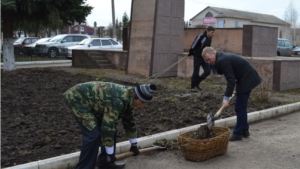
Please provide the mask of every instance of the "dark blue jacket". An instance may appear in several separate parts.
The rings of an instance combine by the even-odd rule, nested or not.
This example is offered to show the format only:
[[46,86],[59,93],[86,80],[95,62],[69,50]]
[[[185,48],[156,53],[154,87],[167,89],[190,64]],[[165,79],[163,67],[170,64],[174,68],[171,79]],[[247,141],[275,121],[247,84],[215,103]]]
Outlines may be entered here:
[[225,77],[227,81],[227,85],[225,93],[225,96],[230,97],[231,97],[236,83],[236,95],[238,95],[246,92],[253,89],[254,88],[261,83],[262,79],[254,68],[246,59],[241,56],[234,54],[230,53],[218,52],[216,54],[216,61],[215,66],[217,70],[218,74],[224,74]]
[[190,50],[191,50],[194,55],[194,57],[201,57],[199,58],[203,59],[202,56],[202,52],[205,47],[209,47],[211,46],[211,42],[212,42],[211,38],[208,38],[205,30],[204,32],[196,37],[192,45]]

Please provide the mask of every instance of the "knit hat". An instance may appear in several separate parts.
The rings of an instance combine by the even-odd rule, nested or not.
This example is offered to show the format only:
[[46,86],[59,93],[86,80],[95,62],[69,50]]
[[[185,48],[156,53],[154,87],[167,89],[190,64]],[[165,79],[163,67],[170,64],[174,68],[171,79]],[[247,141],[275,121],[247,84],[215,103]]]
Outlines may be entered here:
[[156,85],[152,84],[140,84],[142,85],[138,85],[134,87],[134,91],[136,95],[141,101],[146,102],[146,103],[151,101],[153,97],[153,95],[156,91]]

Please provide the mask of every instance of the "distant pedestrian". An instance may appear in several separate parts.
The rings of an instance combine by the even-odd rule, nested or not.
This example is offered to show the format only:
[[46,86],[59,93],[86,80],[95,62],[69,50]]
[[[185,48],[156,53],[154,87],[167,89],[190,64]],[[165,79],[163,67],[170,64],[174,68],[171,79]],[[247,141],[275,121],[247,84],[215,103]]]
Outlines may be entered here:
[[234,88],[236,88],[236,97],[235,110],[237,118],[236,124],[230,137],[230,141],[242,140],[242,136],[246,137],[250,137],[249,129],[249,125],[247,119],[247,106],[251,91],[257,86],[261,83],[262,79],[254,68],[246,59],[241,56],[234,54],[230,53],[218,52],[211,47],[205,47],[202,53],[203,58],[206,62],[215,66],[217,73],[225,76],[227,83],[227,85],[222,104],[228,107],[229,105],[229,99],[232,95],[234,91]]
[[[196,87],[198,90],[202,90],[202,88],[200,86],[201,81],[203,81],[210,73],[210,65],[205,62],[202,57],[202,52],[205,47],[207,47],[211,46],[212,39],[215,31],[215,28],[212,26],[208,26],[206,30],[201,34],[196,37],[190,49],[189,48],[189,52],[188,56],[194,55],[194,64],[193,73],[191,79],[191,87],[190,91],[195,92],[197,92]],[[199,75],[200,67],[201,65],[204,71],[199,77]]]
[[153,84],[146,84],[138,85],[134,87],[126,86],[114,83],[94,81],[93,82],[89,82],[78,84],[66,91],[63,95],[65,102],[72,111],[75,118],[82,132],[82,143],[80,157],[76,169],[94,169],[97,157],[99,147],[101,146],[101,152],[98,158],[97,164],[99,168],[124,168],[125,164],[124,163],[120,164],[115,163],[116,138],[118,121],[120,118],[122,121],[126,136],[129,140],[131,144],[130,151],[134,152],[134,156],[139,155],[139,150],[137,146],[137,132],[135,120],[133,116],[133,107],[137,108],[142,107],[152,100],[153,95],[156,91],[156,86]]

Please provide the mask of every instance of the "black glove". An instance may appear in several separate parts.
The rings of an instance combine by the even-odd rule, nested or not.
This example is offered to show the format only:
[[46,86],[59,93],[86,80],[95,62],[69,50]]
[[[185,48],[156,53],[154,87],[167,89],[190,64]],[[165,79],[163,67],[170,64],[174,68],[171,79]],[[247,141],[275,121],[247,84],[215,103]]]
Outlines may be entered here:
[[194,55],[193,54],[193,49],[191,48],[190,47],[189,52],[188,56]]
[[109,155],[108,153],[106,157],[106,162],[109,163],[114,163],[116,160],[116,158],[114,154]]
[[130,148],[130,152],[131,151],[134,153],[133,156],[136,156],[140,153],[138,147],[137,148],[137,143],[132,143]]

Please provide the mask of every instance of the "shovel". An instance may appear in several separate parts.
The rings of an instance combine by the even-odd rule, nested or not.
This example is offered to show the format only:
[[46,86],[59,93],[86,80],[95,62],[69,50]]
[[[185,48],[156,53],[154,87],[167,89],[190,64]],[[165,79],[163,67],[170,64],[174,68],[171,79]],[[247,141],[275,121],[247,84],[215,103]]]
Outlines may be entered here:
[[[212,128],[214,125],[214,120],[217,119],[225,107],[225,105],[222,105],[222,106],[217,112],[213,117],[213,115],[211,111],[207,116],[207,125],[209,130],[212,130]],[[229,99],[229,101],[234,97],[234,93]]]
[[[165,150],[168,148],[166,147],[158,146],[155,146],[151,147],[138,150],[140,151],[138,152],[143,153],[155,150]],[[115,156],[117,160],[131,156],[135,153],[132,152],[125,152],[127,153],[119,154]]]

